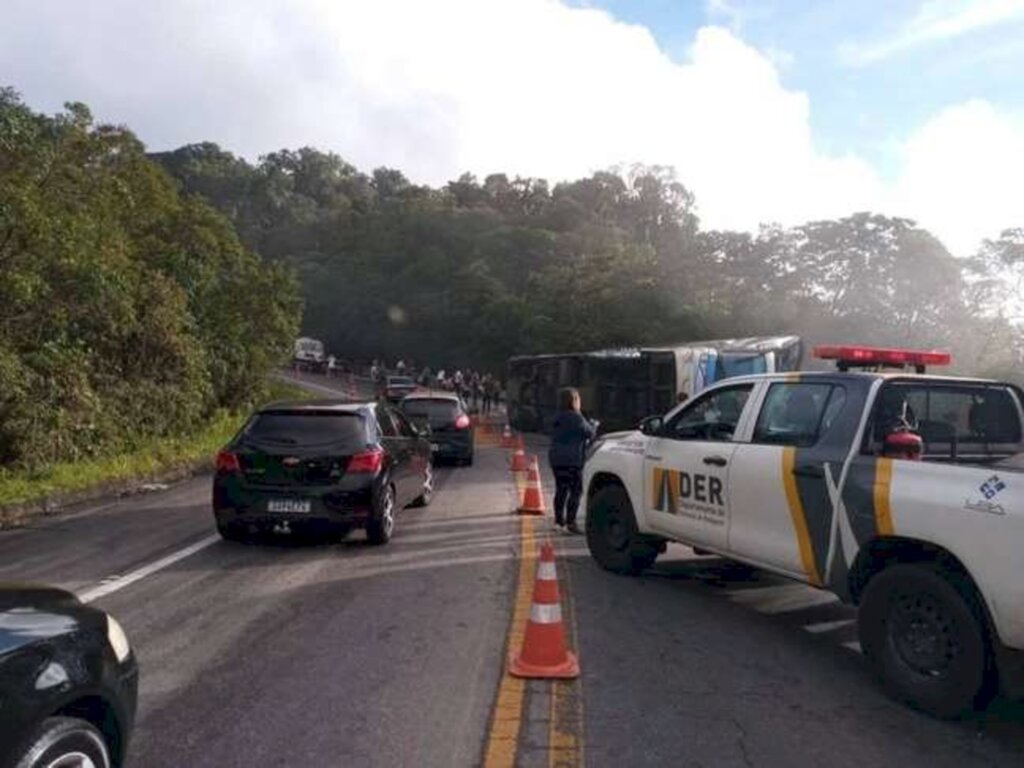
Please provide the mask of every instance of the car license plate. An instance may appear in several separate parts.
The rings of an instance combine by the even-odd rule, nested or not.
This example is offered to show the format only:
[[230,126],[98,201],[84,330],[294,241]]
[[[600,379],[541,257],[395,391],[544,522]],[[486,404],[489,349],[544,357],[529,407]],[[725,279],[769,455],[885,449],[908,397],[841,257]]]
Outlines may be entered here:
[[298,500],[274,499],[267,502],[267,508],[269,512],[288,513],[309,513],[311,510],[311,502],[308,500]]

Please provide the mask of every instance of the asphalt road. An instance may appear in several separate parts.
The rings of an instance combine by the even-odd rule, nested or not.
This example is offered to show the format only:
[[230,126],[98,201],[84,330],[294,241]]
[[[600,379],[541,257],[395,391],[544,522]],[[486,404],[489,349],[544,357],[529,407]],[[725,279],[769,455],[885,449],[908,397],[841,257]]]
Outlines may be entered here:
[[[69,587],[116,615],[128,631],[141,665],[140,714],[131,752],[130,766],[471,766],[499,754],[521,765],[666,766],[1019,766],[1024,764],[1024,707],[999,701],[985,714],[957,723],[937,722],[889,701],[868,676],[855,642],[854,613],[820,592],[675,546],[642,578],[626,578],[603,572],[589,560],[582,538],[556,537],[569,642],[579,653],[583,677],[574,683],[531,682],[516,690],[502,674],[514,609],[521,600],[520,557],[551,532],[547,518],[525,523],[508,513],[515,497],[504,452],[485,439],[473,468],[441,469],[433,505],[401,513],[391,545],[371,548],[358,533],[341,542],[232,544],[214,537],[206,476],[163,491],[84,508],[0,535],[0,580],[39,580]],[[496,705],[515,701],[513,716]]]

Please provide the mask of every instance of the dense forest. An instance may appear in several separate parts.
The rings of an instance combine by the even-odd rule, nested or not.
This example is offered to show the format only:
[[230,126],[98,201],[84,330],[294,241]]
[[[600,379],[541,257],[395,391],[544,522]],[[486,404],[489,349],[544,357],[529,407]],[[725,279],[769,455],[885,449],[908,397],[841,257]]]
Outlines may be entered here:
[[182,195],[172,177],[146,156],[142,143],[125,128],[95,125],[86,106],[74,103],[54,118],[32,112],[13,91],[0,89],[0,465],[32,467],[126,449],[142,438],[186,433],[220,409],[241,407],[264,386],[267,371],[287,354],[298,327],[301,306],[291,269],[262,260],[241,245],[229,220],[198,197]]
[[757,234],[701,230],[693,195],[665,168],[634,167],[552,186],[544,179],[464,176],[440,189],[414,185],[397,170],[382,168],[366,175],[336,155],[308,148],[269,154],[253,165],[212,144],[198,144],[155,156],[190,193],[202,196],[230,218],[247,247],[298,272],[306,305],[303,329],[342,356],[410,358],[433,365],[483,365],[500,371],[509,355],[768,333],[799,333],[812,342],[848,342],[951,348],[961,371],[1017,376],[1024,351],[1024,338],[1008,316],[1024,275],[1024,230],[1008,230],[968,258],[954,258],[936,238],[907,219],[865,213],[788,228],[765,225]]
[[308,148],[265,155],[255,165],[209,142],[151,155],[127,128],[94,124],[88,109],[79,103],[52,117],[34,113],[9,89],[0,91],[0,463],[30,466],[125,447],[137,438],[185,431],[220,409],[242,406],[257,393],[269,369],[287,358],[291,341],[300,330],[321,340],[337,355],[358,359],[402,357],[433,366],[467,365],[501,371],[510,354],[661,343],[735,335],[799,333],[809,340],[951,348],[961,371],[1019,378],[1024,349],[1018,318],[1024,272],[1024,229],[1006,230],[968,257],[954,258],[936,238],[907,219],[865,213],[788,228],[768,224],[755,234],[701,229],[694,197],[668,168],[621,168],[553,185],[542,179],[463,176],[439,189],[413,184],[395,169],[362,172],[336,155]]

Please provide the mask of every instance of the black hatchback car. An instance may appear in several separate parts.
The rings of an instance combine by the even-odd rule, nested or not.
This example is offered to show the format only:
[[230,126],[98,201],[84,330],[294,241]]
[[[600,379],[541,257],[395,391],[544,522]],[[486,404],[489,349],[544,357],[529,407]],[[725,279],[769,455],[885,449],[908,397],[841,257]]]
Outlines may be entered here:
[[50,586],[0,585],[0,768],[27,768],[89,766],[104,768],[122,766],[135,719],[138,682],[137,662],[121,626],[104,611],[82,604],[73,594]]
[[354,528],[365,528],[370,542],[383,545],[392,538],[397,510],[410,504],[429,505],[433,491],[431,445],[399,410],[385,403],[312,400],[271,404],[255,413],[231,442],[217,455],[213,489],[213,506],[217,527],[224,539],[240,540],[255,532],[310,533],[341,536]]
[[441,392],[425,392],[407,396],[401,401],[400,408],[415,424],[428,424],[430,428],[429,434],[436,460],[448,460],[471,466],[474,460],[475,444],[471,421],[464,403],[458,395]]

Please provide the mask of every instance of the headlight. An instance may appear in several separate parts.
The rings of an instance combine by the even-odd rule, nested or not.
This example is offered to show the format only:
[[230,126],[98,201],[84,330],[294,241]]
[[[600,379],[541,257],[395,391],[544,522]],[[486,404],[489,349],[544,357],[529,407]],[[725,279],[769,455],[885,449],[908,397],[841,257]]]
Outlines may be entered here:
[[107,614],[107,630],[108,640],[113,651],[118,661],[123,662],[127,659],[131,651],[130,644],[126,634],[121,626],[113,617]]

